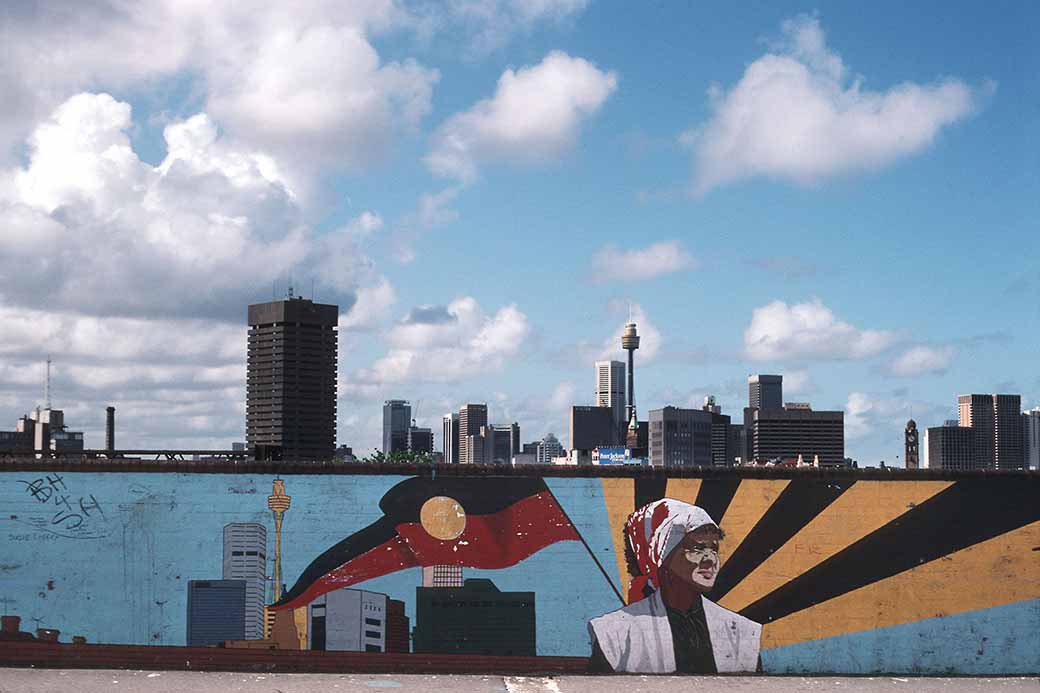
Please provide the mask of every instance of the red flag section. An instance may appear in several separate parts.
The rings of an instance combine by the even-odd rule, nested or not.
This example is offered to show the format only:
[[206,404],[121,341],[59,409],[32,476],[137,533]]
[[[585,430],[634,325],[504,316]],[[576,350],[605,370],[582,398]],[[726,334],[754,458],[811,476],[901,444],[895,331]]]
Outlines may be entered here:
[[[488,569],[499,569],[512,566],[543,548],[559,541],[580,540],[579,536],[543,480],[519,478],[465,478],[433,479],[411,478],[391,488],[379,503],[385,515],[371,525],[341,541],[313,561],[290,591],[272,609],[297,608],[306,605],[322,594],[403,569],[420,566],[449,565]],[[429,502],[437,509],[452,508],[446,518],[422,512]]]

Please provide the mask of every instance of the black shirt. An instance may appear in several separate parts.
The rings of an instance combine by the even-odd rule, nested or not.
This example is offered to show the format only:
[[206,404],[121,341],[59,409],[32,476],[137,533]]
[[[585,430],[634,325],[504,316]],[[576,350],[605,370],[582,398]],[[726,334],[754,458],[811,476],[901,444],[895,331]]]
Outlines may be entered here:
[[697,598],[691,608],[685,612],[667,607],[667,615],[672,636],[677,673],[713,674],[717,673],[709,632],[701,598]]

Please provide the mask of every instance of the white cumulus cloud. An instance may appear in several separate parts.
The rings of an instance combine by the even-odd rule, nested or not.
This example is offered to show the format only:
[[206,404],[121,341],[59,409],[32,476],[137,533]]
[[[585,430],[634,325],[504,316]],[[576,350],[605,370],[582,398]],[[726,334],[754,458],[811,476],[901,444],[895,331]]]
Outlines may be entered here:
[[94,315],[205,317],[240,321],[242,306],[266,297],[273,281],[285,279],[295,267],[307,267],[320,294],[349,310],[359,287],[379,287],[382,281],[358,244],[354,227],[377,229],[382,220],[367,212],[346,228],[319,236],[306,225],[303,211],[274,158],[226,140],[205,113],[166,126],[164,134],[169,153],[157,167],[142,161],[130,145],[131,107],[105,94],[81,93],[69,99],[38,127],[30,140],[28,165],[6,172],[13,183],[0,191],[0,277],[6,304]]
[[737,179],[759,176],[789,179],[801,184],[808,184],[833,175],[879,168],[929,147],[943,128],[968,116],[978,105],[982,94],[958,79],[948,77],[926,84],[903,82],[881,92],[865,88],[862,78],[851,74],[839,55],[828,48],[818,19],[805,15],[783,22],[783,43],[748,66],[741,79],[728,90],[715,86],[710,90],[712,118],[681,137],[694,150],[694,190],[698,195]]
[[344,382],[347,392],[368,393],[388,384],[403,383],[455,382],[499,369],[510,359],[518,355],[530,329],[526,315],[514,305],[504,306],[491,315],[487,314],[473,297],[462,297],[439,309],[434,306],[421,306],[387,332],[388,352],[367,368],[358,370]]
[[956,349],[950,345],[939,346],[917,345],[908,349],[896,357],[890,364],[890,373],[901,376],[911,376],[932,373],[944,373],[952,363],[956,355]]
[[601,281],[638,280],[651,279],[660,276],[696,268],[698,262],[683,249],[680,243],[676,241],[656,242],[642,249],[623,250],[610,243],[595,254],[592,261],[593,278]]
[[753,310],[751,321],[744,334],[744,345],[747,358],[758,361],[813,359],[857,359],[874,355],[890,347],[896,341],[896,335],[887,331],[859,329],[836,318],[832,311],[817,298],[809,302],[789,305],[778,300]]
[[6,12],[0,26],[0,43],[5,49],[0,72],[0,92],[5,95],[5,107],[0,114],[0,159],[23,139],[37,121],[70,96],[86,89],[118,90],[174,82],[187,86],[188,98],[210,113],[233,137],[274,154],[298,170],[319,167],[358,169],[382,158],[398,137],[413,131],[428,110],[439,73],[412,60],[384,61],[372,45],[372,36],[394,30],[417,28],[420,20],[395,0],[363,0],[347,3],[330,0],[305,0],[287,5],[184,2],[180,0],[159,0],[148,3],[38,3]]
[[476,177],[480,164],[487,162],[502,162],[522,164],[538,164],[555,160],[574,147],[580,133],[582,122],[596,114],[617,86],[616,74],[610,71],[604,72],[586,60],[570,56],[560,51],[552,51],[537,65],[507,70],[500,76],[494,97],[479,102],[470,109],[452,116],[438,129],[433,138],[431,150],[425,158],[426,165],[437,175],[468,181]]

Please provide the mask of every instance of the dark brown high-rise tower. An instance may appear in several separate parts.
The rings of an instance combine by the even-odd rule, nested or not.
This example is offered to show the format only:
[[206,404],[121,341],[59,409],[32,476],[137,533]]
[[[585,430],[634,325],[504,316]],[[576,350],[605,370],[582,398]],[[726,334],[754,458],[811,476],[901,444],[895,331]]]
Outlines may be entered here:
[[292,296],[291,291],[288,299],[253,305],[248,308],[249,327],[247,373],[247,445],[257,459],[278,460],[327,460],[332,458],[336,440],[337,342],[338,306],[314,303],[309,300]]

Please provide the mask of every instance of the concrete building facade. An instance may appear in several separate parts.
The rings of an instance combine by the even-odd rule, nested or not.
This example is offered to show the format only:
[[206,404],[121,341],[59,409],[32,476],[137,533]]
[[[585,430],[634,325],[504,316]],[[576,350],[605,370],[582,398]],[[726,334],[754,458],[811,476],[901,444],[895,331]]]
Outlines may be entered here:
[[943,426],[926,428],[923,438],[921,456],[923,467],[930,469],[944,469],[963,470],[979,468],[975,438],[976,432],[973,428],[959,425],[954,421]]
[[1022,413],[1023,431],[1024,464],[1028,469],[1040,469],[1040,406]]
[[412,420],[412,411],[409,402],[402,400],[386,400],[383,407],[383,444],[382,451],[387,455],[397,452],[405,452],[409,449],[408,438]]
[[458,464],[460,460],[459,453],[460,446],[459,435],[459,414],[453,412],[444,415],[442,419],[442,439],[444,462],[448,464]]
[[[713,412],[696,409],[686,409],[669,406],[662,409],[650,410],[649,415],[649,457],[651,466],[673,467],[680,466],[710,466],[714,465],[712,451]],[[728,430],[723,429],[722,444],[722,455],[725,456],[725,448]],[[725,417],[727,426],[729,417]]]
[[821,466],[844,466],[844,411],[816,411],[802,407],[773,409],[745,409],[745,423],[750,460],[761,463],[775,460],[796,458],[800,455],[806,460],[814,460],[818,455]]
[[958,396],[958,424],[963,427],[969,427],[974,430],[975,468],[986,469],[1022,469],[1024,464],[1023,436],[1020,395],[998,394],[967,394]]
[[316,303],[292,295],[287,299],[248,306],[247,402],[247,445],[257,459],[282,460],[327,460],[332,458],[336,445],[337,349],[338,305]]
[[616,413],[612,407],[602,406],[571,406],[570,411],[570,448],[573,450],[590,451],[598,447],[608,447],[620,445],[623,439],[616,427],[617,422]]
[[469,403],[460,408],[459,415],[459,434],[460,448],[459,463],[464,464],[481,464],[485,462],[485,444],[480,430],[488,425],[488,410],[486,404],[479,404]]
[[[612,445],[617,444],[621,439],[628,423],[625,412],[626,402],[626,367],[624,362],[612,360],[595,362],[595,387],[594,400],[595,406],[609,408],[611,412],[611,425],[615,442],[605,443]],[[572,440],[572,448],[576,447]]]
[[759,374],[749,376],[748,382],[749,392],[748,406],[752,408],[765,409],[781,409],[783,406],[782,375],[769,375]]
[[540,464],[551,464],[553,459],[564,456],[565,451],[562,445],[553,433],[549,433],[539,442],[537,450],[537,462]]

